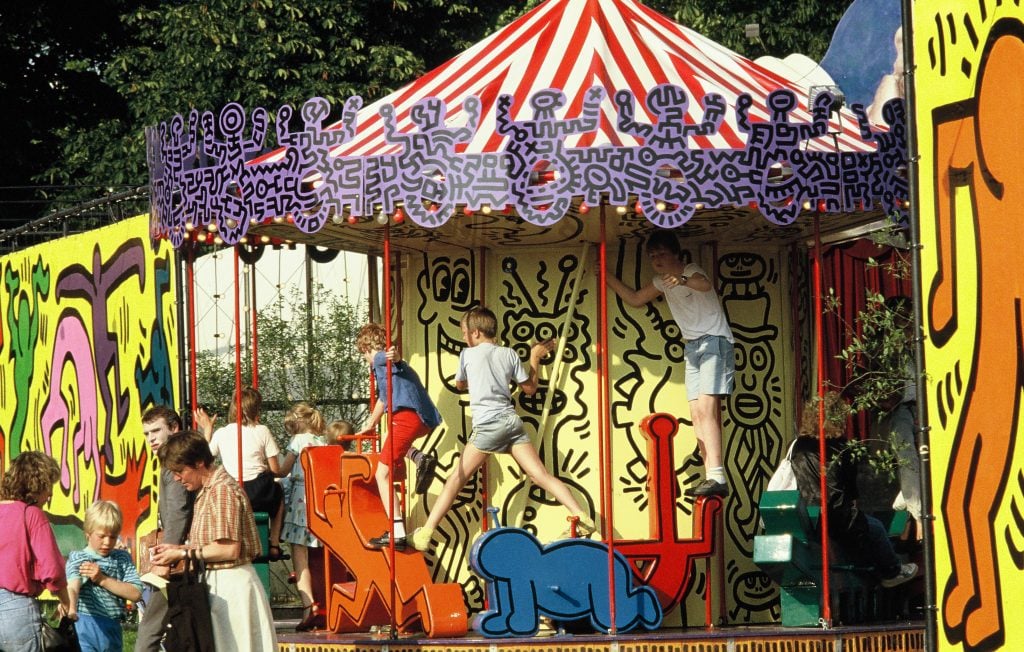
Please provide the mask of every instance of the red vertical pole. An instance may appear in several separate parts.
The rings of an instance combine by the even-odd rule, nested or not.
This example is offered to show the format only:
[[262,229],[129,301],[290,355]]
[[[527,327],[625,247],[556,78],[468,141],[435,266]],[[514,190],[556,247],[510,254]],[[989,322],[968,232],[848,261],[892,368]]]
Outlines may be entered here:
[[258,351],[258,320],[256,303],[257,297],[255,266],[255,262],[249,265],[251,272],[251,288],[250,297],[251,341],[252,387],[258,390],[259,386]]
[[817,392],[819,399],[819,408],[818,413],[820,494],[821,510],[820,514],[822,561],[822,615],[825,625],[830,627],[832,620],[831,615],[830,592],[828,514],[828,489],[826,463],[826,439],[824,434],[825,418],[825,406],[824,402],[825,386],[823,331],[823,288],[822,247],[820,229],[820,213],[816,213],[814,223],[815,245],[814,265],[815,311],[817,382]]
[[[397,462],[394,458],[393,397],[392,361],[386,360],[386,387],[387,407],[386,412],[388,455],[392,465],[387,496],[381,498],[387,501],[388,507],[387,511],[390,515],[388,526],[389,539],[390,609],[390,638],[397,638],[396,591],[395,572],[394,523],[396,515],[394,482]],[[385,353],[392,345],[391,325],[392,321],[392,280],[391,257],[390,224],[385,224],[384,229],[383,256],[384,303]]]
[[241,332],[240,323],[242,318],[241,314],[239,281],[240,277],[240,258],[238,244],[233,248],[234,294],[235,368],[235,392],[237,439],[237,479],[240,485],[243,485],[242,462],[242,408],[241,387],[242,383],[241,364]]
[[[481,503],[483,507],[483,515],[480,527],[482,532],[488,532],[490,523],[487,517],[487,509],[489,505],[489,464],[485,463],[479,468],[481,492]],[[479,271],[479,305],[486,305],[486,273],[487,253],[485,249],[481,248],[478,251],[479,263],[478,267]],[[485,607],[489,608],[489,603],[487,603],[485,598]]]
[[194,270],[196,245],[190,241],[187,245],[187,265],[188,289],[187,296],[188,318],[189,372],[190,398],[190,406],[193,411],[198,406],[197,391],[197,353],[195,313],[195,279]]
[[607,201],[601,201],[600,227],[599,268],[601,290],[599,294],[599,401],[601,408],[599,415],[599,431],[600,435],[599,462],[601,473],[600,493],[603,516],[603,531],[608,550],[607,562],[609,593],[609,634],[614,635],[618,632],[615,620],[616,609],[615,564],[613,526],[613,502],[611,494],[612,480],[612,447],[610,428],[610,417],[606,412],[610,404],[609,385],[608,325],[607,268],[607,245],[606,241]]

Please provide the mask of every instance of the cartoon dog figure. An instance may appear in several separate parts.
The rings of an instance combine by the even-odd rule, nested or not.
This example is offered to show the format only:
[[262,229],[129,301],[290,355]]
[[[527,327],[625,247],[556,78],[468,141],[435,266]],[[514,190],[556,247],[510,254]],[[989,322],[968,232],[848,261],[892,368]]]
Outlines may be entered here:
[[633,575],[624,556],[616,551],[614,558],[615,615],[612,621],[609,605],[608,549],[604,543],[583,539],[564,539],[544,546],[528,531],[518,528],[496,528],[482,535],[471,549],[470,565],[487,583],[490,609],[477,614],[473,622],[474,630],[486,637],[533,636],[538,632],[541,616],[547,616],[556,621],[573,621],[588,620],[595,629],[608,633],[613,625],[620,633],[640,627],[655,631],[660,625],[663,615],[654,590],[646,586],[634,587]]

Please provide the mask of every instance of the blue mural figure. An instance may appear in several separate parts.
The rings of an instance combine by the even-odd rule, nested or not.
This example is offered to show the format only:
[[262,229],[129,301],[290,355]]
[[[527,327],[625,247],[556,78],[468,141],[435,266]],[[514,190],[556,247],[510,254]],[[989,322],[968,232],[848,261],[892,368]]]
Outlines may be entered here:
[[474,544],[470,554],[470,565],[486,582],[490,608],[477,614],[472,622],[474,630],[486,637],[532,636],[538,633],[541,615],[557,621],[588,621],[594,629],[608,633],[613,626],[623,633],[640,627],[653,631],[661,625],[663,613],[654,590],[646,586],[634,586],[634,576],[625,557],[618,552],[614,553],[615,621],[610,618],[609,595],[608,548],[604,543],[585,539],[565,539],[544,546],[528,531],[518,528],[499,527],[484,534]]

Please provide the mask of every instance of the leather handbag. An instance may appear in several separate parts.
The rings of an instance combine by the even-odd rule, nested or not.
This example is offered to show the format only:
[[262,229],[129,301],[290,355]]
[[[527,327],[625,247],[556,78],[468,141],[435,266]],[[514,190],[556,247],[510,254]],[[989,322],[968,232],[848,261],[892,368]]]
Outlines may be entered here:
[[186,558],[182,574],[171,575],[166,586],[168,607],[166,627],[163,640],[165,649],[186,652],[214,652],[214,639],[208,588],[205,579],[205,568],[200,562]]

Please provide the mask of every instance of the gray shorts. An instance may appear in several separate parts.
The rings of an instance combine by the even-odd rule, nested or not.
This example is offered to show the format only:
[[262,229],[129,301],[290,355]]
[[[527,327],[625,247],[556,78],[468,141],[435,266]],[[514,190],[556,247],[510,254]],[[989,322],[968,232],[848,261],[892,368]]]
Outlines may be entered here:
[[472,432],[469,442],[482,451],[490,453],[507,453],[515,444],[530,443],[529,437],[525,430],[521,418],[514,411],[510,412],[482,424],[474,423]]
[[733,392],[735,365],[734,345],[722,336],[706,335],[686,343],[684,352],[686,365],[684,382],[686,387],[688,401],[694,401],[701,395],[729,395]]

